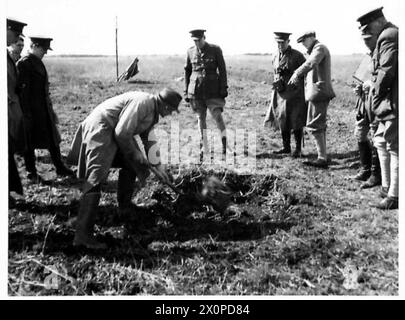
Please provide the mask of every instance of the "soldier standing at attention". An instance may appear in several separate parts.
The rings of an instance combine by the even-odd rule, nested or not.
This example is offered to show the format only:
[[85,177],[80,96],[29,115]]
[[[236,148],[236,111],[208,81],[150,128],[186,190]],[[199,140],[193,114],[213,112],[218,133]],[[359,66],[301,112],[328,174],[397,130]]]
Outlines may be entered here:
[[301,52],[291,48],[289,37],[291,33],[279,32],[275,32],[275,39],[278,46],[278,50],[273,56],[273,62],[274,78],[272,95],[270,105],[264,123],[266,127],[269,124],[276,125],[279,127],[282,136],[283,148],[274,152],[276,154],[291,154],[291,149],[290,142],[292,129],[295,138],[296,148],[292,155],[294,157],[300,157],[303,134],[303,128],[306,123],[306,114],[307,110],[304,93],[304,81],[302,77],[296,85],[287,85],[288,82],[294,71],[305,62],[305,58]]
[[384,199],[373,206],[382,209],[397,209],[399,197],[399,165],[398,142],[399,118],[398,106],[399,102],[398,93],[398,27],[387,21],[382,11],[383,7],[371,11],[361,16],[357,20],[360,24],[359,28],[362,33],[366,32],[371,34],[377,36],[375,48],[373,52],[372,59],[373,66],[371,80],[369,84],[372,101],[371,108],[376,120],[378,121],[378,127],[374,135],[373,142],[377,149],[381,168],[382,190],[381,194]]
[[331,57],[328,48],[317,40],[315,32],[311,31],[305,33],[297,39],[298,43],[302,42],[303,46],[307,49],[307,60],[297,69],[294,72],[288,83],[290,85],[294,84],[297,85],[302,77],[306,76],[305,94],[305,98],[308,102],[308,108],[306,129],[310,132],[314,138],[318,155],[316,161],[307,161],[303,164],[321,168],[328,168],[326,145],[326,128],[327,110],[329,103],[335,96],[332,86],[331,77]]
[[[8,175],[9,191],[13,191],[19,194],[23,195],[23,189],[14,156],[14,153],[24,151],[24,140],[23,117],[17,87],[18,75],[14,59],[7,50],[7,77],[8,99]],[[26,24],[16,20],[7,18],[7,47],[17,42],[22,33],[23,29]],[[14,198],[9,196],[9,201],[14,203]]]
[[49,93],[49,84],[47,71],[42,61],[44,56],[50,48],[51,38],[37,37],[31,37],[31,43],[29,53],[18,61],[17,66],[20,75],[19,80],[19,84],[21,91],[21,104],[25,122],[27,149],[24,155],[25,164],[27,172],[27,177],[31,182],[38,183],[45,182],[37,172],[35,162],[35,149],[48,149],[51,155],[52,161],[56,168],[56,174],[63,176],[74,176],[74,173],[63,164],[60,151],[59,144],[61,140],[56,124],[58,120],[53,108]]
[[206,117],[208,109],[216,122],[217,126],[221,133],[222,149],[222,154],[226,153],[227,140],[226,135],[226,129],[222,114],[225,103],[225,99],[228,95],[228,91],[226,67],[221,48],[219,46],[208,43],[205,39],[205,30],[198,29],[190,31],[195,46],[188,49],[185,67],[185,101],[190,103],[191,107],[197,114],[201,139],[200,162],[203,157],[203,151],[208,151],[206,128],[207,130]]

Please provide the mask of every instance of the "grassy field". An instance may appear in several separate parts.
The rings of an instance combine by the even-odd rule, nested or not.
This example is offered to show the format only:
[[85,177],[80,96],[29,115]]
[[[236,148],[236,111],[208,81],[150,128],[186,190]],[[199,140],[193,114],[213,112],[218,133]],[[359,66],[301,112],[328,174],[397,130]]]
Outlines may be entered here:
[[[224,179],[234,192],[234,204],[225,214],[219,214],[208,206],[192,205],[180,198],[173,202],[171,191],[151,177],[146,188],[136,194],[134,201],[142,205],[137,212],[119,216],[115,196],[117,173],[113,170],[108,183],[104,186],[96,228],[100,238],[110,246],[104,252],[86,252],[72,247],[74,230],[71,222],[77,213],[81,182],[70,179],[57,179],[47,151],[39,151],[37,166],[40,173],[54,182],[49,186],[32,185],[24,177],[25,199],[9,210],[9,295],[398,295],[398,210],[386,211],[370,208],[369,204],[378,200],[378,189],[360,190],[360,183],[349,179],[359,167],[354,135],[354,97],[348,84],[361,56],[333,56],[333,83],[337,96],[329,106],[327,141],[331,164],[327,171],[304,167],[301,159],[273,156],[270,151],[280,147],[280,133],[262,126],[270,95],[271,73],[270,56],[226,56],[230,86],[224,118],[228,128],[237,128],[256,133],[256,168],[249,174],[242,175],[222,167],[172,167],[183,190],[199,188],[205,175],[212,174]],[[60,121],[59,127],[62,137],[61,151],[66,156],[77,126],[97,104],[110,97],[129,90],[156,92],[166,85],[183,91],[183,56],[140,56],[140,72],[133,83],[115,83],[115,61],[113,57],[87,58],[51,57],[44,59],[50,76],[52,100]],[[182,105],[180,114],[175,116],[182,128],[197,128],[196,116]],[[304,152],[307,157],[315,156],[315,147],[306,134]],[[158,125],[159,129],[170,131],[170,120],[164,119]],[[123,70],[132,59],[122,57],[119,70]],[[18,158],[21,176],[25,177],[23,162]],[[213,121],[208,118],[208,128],[215,129]]]

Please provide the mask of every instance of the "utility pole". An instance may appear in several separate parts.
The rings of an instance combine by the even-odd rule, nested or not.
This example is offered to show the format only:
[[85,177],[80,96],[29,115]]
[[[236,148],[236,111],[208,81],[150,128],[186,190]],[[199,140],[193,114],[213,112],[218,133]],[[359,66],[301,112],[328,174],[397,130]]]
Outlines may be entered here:
[[116,78],[118,82],[119,73],[118,66],[118,19],[116,15],[116,20],[115,37],[116,53]]

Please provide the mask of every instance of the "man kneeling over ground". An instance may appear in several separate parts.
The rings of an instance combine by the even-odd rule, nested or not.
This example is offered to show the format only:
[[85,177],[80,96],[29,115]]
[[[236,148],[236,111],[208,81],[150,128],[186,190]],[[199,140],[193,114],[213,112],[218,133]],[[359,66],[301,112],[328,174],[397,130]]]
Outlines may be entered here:
[[[164,117],[175,111],[179,112],[178,107],[182,98],[180,94],[170,88],[166,88],[156,95],[140,92],[128,92],[109,99],[98,105],[80,125],[73,141],[71,150],[68,156],[68,162],[78,166],[77,177],[85,179],[76,225],[76,230],[73,245],[77,246],[81,245],[93,249],[100,249],[105,248],[105,244],[98,242],[93,235],[94,220],[101,194],[101,184],[107,179],[110,168],[115,167],[121,168],[119,172],[117,196],[118,205],[121,210],[133,206],[131,201],[137,177],[142,187],[149,174],[149,162],[156,167],[163,181],[169,182],[170,178],[164,167],[160,162],[160,156],[158,148],[152,146],[157,143],[153,128],[159,120],[159,116]],[[148,160],[143,155],[134,137],[139,134],[144,145]]]

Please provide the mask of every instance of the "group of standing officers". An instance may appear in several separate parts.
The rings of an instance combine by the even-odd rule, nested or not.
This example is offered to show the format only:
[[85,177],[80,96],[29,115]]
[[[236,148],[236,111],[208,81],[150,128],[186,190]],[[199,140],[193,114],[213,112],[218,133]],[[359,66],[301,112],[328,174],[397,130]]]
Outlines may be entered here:
[[[133,209],[132,198],[136,182],[142,187],[151,169],[163,182],[170,182],[172,178],[160,159],[160,153],[156,146],[157,140],[153,130],[160,117],[171,115],[178,107],[183,97],[173,89],[165,88],[155,95],[142,92],[128,92],[109,99],[97,106],[79,126],[66,162],[78,167],[77,176],[84,179],[83,192],[76,224],[74,244],[92,248],[105,248],[104,244],[97,241],[93,234],[94,221],[100,197],[101,186],[108,176],[109,169],[113,167],[121,168],[119,173],[117,199],[120,210]],[[382,209],[398,209],[398,28],[385,19],[381,7],[358,18],[361,35],[370,51],[369,71],[354,90],[357,96],[356,133],[360,153],[361,171],[353,178],[366,181],[362,187],[371,187],[381,184],[381,201],[374,205]],[[280,155],[289,154],[296,158],[302,157],[303,132],[304,128],[312,135],[317,151],[317,159],[303,164],[319,168],[329,168],[326,143],[327,113],[329,102],[335,97],[331,77],[331,57],[328,48],[317,39],[314,31],[304,32],[297,40],[308,50],[306,56],[290,46],[290,33],[274,32],[279,49],[273,56],[274,77],[271,100],[265,119],[265,125],[273,125],[281,130],[283,148],[273,152]],[[32,37],[28,55],[20,58],[23,27],[27,25],[14,19],[7,19],[8,121],[9,190],[23,195],[23,189],[13,154],[18,153],[23,155],[28,179],[35,183],[47,183],[35,170],[35,149],[48,149],[59,176],[74,176],[73,172],[62,161],[59,147],[60,137],[56,125],[58,119],[53,109],[49,93],[48,75],[42,59],[50,48],[51,38]],[[223,154],[226,155],[227,141],[225,124],[222,116],[228,91],[226,67],[223,55],[219,46],[208,43],[205,39],[205,30],[198,29],[190,31],[194,45],[187,52],[185,68],[185,80],[184,99],[197,115],[200,135],[200,161],[207,153],[206,118],[208,109],[215,121],[221,136]],[[145,155],[134,138],[138,134],[143,142]],[[295,139],[295,150],[291,153],[291,132]]]
[[[383,209],[398,209],[398,188],[399,182],[398,165],[398,28],[386,20],[382,6],[365,14],[358,18],[360,34],[369,52],[366,58],[366,65],[362,64],[361,79],[357,77],[358,84],[353,91],[357,95],[355,131],[360,156],[361,170],[352,178],[365,181],[360,188],[369,188],[381,185],[380,193],[382,200],[372,206]],[[275,32],[275,38],[278,44],[278,50],[273,57],[274,79],[271,100],[264,122],[265,126],[277,126],[281,131],[283,147],[274,154],[291,154],[290,138],[293,131],[297,148],[292,152],[292,157],[300,157],[304,126],[313,137],[317,152],[317,159],[313,161],[304,161],[305,165],[323,168],[328,168],[327,149],[326,145],[327,111],[330,100],[335,97],[331,79],[331,60],[328,48],[317,40],[315,32],[311,31],[303,34],[296,40],[308,50],[306,58],[298,51],[291,48],[289,39],[290,33]]]

